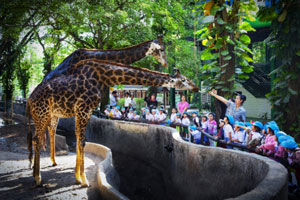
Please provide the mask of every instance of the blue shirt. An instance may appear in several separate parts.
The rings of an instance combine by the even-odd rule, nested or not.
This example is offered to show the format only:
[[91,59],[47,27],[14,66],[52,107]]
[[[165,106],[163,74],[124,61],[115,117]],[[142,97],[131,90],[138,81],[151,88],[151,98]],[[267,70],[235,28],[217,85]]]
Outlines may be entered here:
[[238,108],[236,108],[236,104],[234,102],[230,101],[228,101],[227,106],[226,114],[233,116],[235,121],[240,121],[245,122],[246,120],[246,111],[243,106],[241,106]]

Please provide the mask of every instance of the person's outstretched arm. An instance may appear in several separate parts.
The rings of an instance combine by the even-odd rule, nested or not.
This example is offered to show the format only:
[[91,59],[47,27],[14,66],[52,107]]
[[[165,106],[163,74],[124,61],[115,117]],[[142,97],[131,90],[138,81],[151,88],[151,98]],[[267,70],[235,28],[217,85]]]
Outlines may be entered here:
[[213,90],[208,93],[213,96],[214,96],[214,97],[222,102],[227,105],[228,101],[228,100],[221,96],[217,95],[217,91],[213,89]]

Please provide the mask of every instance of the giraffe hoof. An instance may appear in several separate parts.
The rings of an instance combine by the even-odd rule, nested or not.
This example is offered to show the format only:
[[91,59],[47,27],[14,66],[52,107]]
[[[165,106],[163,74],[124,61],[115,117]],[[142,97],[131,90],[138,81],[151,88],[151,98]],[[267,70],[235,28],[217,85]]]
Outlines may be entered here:
[[53,167],[58,165],[57,164],[56,162],[52,164]]
[[36,188],[37,187],[43,186],[42,185],[42,180],[40,176],[39,176],[35,177]]
[[81,187],[89,187],[89,184],[87,183],[81,183]]

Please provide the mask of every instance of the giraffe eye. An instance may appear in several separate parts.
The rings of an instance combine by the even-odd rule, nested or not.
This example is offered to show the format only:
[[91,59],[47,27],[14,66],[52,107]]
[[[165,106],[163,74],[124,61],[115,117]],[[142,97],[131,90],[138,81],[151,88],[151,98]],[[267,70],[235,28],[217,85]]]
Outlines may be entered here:
[[185,82],[185,79],[182,79],[182,82]]

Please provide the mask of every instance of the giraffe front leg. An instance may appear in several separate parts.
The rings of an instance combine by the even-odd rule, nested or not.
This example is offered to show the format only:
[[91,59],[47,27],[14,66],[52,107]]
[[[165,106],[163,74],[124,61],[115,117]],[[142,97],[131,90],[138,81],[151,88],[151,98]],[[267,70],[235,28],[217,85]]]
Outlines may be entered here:
[[33,175],[35,180],[36,186],[40,186],[42,182],[41,176],[40,173],[40,156],[41,144],[41,140],[39,136],[37,135],[35,135],[33,139],[34,153],[34,158]]
[[50,126],[48,126],[48,129],[50,137],[50,155],[52,163],[52,166],[56,166],[57,164],[55,160],[55,136],[58,120],[58,118],[56,117],[54,117],[51,119]]

